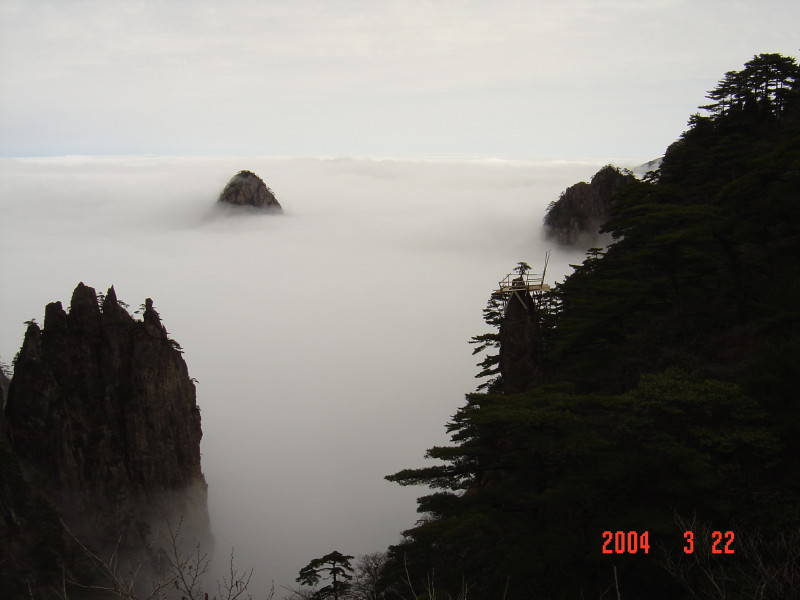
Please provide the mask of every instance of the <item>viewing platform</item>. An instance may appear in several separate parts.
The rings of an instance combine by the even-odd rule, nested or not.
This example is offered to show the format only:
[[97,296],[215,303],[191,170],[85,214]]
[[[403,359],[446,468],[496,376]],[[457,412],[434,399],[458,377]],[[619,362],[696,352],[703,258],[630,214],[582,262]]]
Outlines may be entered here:
[[549,291],[552,287],[543,282],[543,275],[528,273],[521,275],[515,273],[511,273],[498,283],[498,289],[494,290],[494,293],[503,294],[525,291],[533,293],[540,293],[544,291]]
[[497,289],[493,290],[493,295],[502,301],[504,314],[512,298],[516,297],[524,307],[528,308],[530,303],[524,299],[528,294],[533,302],[533,306],[538,308],[542,300],[542,294],[551,290],[551,286],[545,283],[544,280],[549,260],[549,250],[545,256],[544,266],[541,274],[532,273],[527,263],[519,263],[519,267],[499,281]]

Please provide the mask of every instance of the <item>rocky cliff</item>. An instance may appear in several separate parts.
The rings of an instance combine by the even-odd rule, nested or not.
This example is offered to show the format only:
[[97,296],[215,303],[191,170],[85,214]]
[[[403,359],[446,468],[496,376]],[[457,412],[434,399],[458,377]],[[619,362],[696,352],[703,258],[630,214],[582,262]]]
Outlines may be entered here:
[[582,235],[595,237],[603,223],[607,220],[612,198],[618,189],[628,183],[635,180],[634,176],[620,171],[611,165],[607,165],[598,171],[591,179],[590,183],[580,182],[566,189],[560,196],[558,200],[550,204],[544,218],[546,234],[564,244],[575,244]]
[[[119,556],[150,563],[156,571],[164,526],[182,519],[184,533],[203,544],[210,541],[205,484],[200,462],[201,421],[193,384],[177,343],[170,339],[150,299],[146,300],[142,321],[134,319],[118,301],[113,286],[99,303],[95,290],[81,283],[74,289],[68,313],[58,301],[47,305],[43,328],[30,321],[16,361],[3,416],[6,451],[3,469],[25,481],[29,498],[37,496],[50,515],[52,553],[58,554],[57,546],[74,542],[73,536],[98,553],[118,545]],[[3,535],[24,550],[39,533],[26,530],[19,518],[24,498],[16,498],[6,490],[2,500],[6,529]],[[0,574],[44,586],[43,563],[33,560],[25,567]],[[57,559],[71,568],[77,564],[68,553]],[[67,531],[55,531],[62,522]]]
[[10,381],[4,371],[0,368],[0,410],[5,405],[5,399]]
[[242,170],[229,181],[219,198],[219,202],[240,206],[250,206],[258,208],[265,208],[275,211],[281,211],[282,207],[271,190],[257,174],[247,170]]
[[500,349],[499,354],[499,367],[503,392],[508,394],[523,392],[543,377],[543,342],[539,309],[528,291],[521,291],[513,294],[509,299],[499,330]]

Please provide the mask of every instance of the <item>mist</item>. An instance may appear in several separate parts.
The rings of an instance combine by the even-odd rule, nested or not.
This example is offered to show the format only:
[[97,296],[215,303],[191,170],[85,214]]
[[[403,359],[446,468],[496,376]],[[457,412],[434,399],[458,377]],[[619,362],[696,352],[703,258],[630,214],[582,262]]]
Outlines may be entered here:
[[[310,559],[336,549],[354,555],[383,550],[416,521],[415,499],[424,490],[403,488],[385,481],[384,475],[422,464],[425,449],[447,441],[444,425],[476,384],[476,361],[466,340],[486,330],[480,313],[494,285],[521,259],[539,270],[546,250],[553,249],[546,280],[559,281],[582,256],[581,250],[565,250],[542,238],[541,221],[546,205],[570,184],[590,178],[600,164],[547,161],[420,161],[348,159],[62,157],[0,160],[0,357],[9,364],[22,342],[25,319],[42,320],[45,303],[58,299],[66,305],[79,280],[103,292],[111,285],[132,310],[151,296],[171,336],[182,345],[191,376],[195,377],[203,424],[202,465],[209,487],[209,506],[218,562],[234,548],[239,566],[256,569],[255,591],[271,584],[292,585],[298,571]],[[285,211],[281,215],[225,210],[214,203],[228,179],[241,169],[252,169],[272,188]]]

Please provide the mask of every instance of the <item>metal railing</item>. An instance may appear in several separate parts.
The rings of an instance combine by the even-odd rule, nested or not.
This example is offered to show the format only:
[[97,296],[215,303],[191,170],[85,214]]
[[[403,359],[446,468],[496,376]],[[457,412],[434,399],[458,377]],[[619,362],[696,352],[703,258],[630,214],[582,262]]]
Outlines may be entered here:
[[550,289],[550,286],[544,283],[542,275],[528,273],[520,275],[519,273],[510,273],[498,283],[498,288],[495,292],[504,293],[520,291],[546,291]]

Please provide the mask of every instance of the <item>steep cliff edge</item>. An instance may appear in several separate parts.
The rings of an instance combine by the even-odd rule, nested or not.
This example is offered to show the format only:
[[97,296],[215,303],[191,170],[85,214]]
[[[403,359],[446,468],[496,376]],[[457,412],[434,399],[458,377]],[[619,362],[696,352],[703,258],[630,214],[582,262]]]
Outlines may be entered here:
[[[184,534],[207,545],[210,540],[205,483],[200,462],[201,421],[193,384],[177,343],[170,339],[150,298],[145,302],[143,320],[137,321],[119,304],[113,286],[99,304],[95,290],[81,283],[74,289],[68,313],[59,302],[47,304],[43,328],[30,321],[11,379],[4,414],[4,468],[27,485],[27,495],[4,493],[5,537],[24,551],[37,536],[35,523],[13,523],[16,515],[22,514],[20,504],[34,495],[42,497],[43,510],[54,510],[46,524],[51,530],[63,521],[71,533],[56,530],[50,538],[70,541],[73,535],[98,552],[119,544],[119,555],[157,566],[164,526],[182,519]],[[40,571],[43,563],[35,561],[12,568],[11,575],[37,585],[48,583]],[[74,556],[61,556],[59,560],[69,567]]]
[[499,328],[499,370],[502,382],[501,391],[509,394],[522,392],[543,378],[543,346],[540,310],[529,292],[521,291],[513,294],[509,301]]
[[608,164],[593,175],[589,183],[580,182],[567,188],[558,199],[550,204],[544,218],[544,223],[547,237],[554,238],[563,244],[574,244],[583,235],[596,236],[600,227],[608,218],[612,197],[619,188],[635,180],[633,175],[623,172]]
[[10,382],[5,372],[0,368],[0,411],[5,405],[5,400]]

